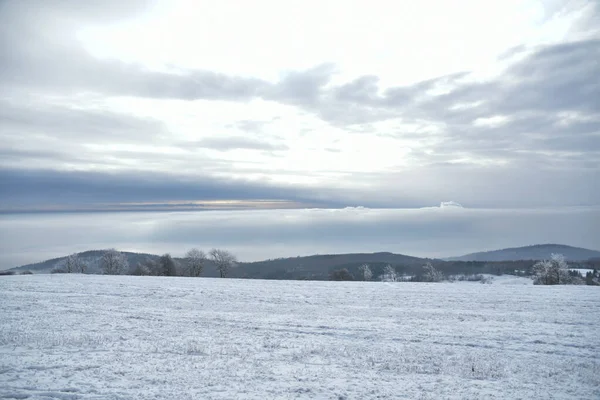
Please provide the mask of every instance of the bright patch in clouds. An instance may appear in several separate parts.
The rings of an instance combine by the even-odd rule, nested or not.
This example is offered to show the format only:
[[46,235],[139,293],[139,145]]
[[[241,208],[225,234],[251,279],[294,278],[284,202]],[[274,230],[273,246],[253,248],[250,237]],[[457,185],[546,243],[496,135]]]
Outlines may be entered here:
[[356,2],[330,1],[325,4],[315,0],[285,2],[265,0],[249,3],[229,0],[216,3],[177,0],[158,4],[136,19],[109,26],[92,27],[80,31],[78,35],[89,51],[100,57],[115,57],[131,62],[139,62],[152,66],[213,70],[235,75],[255,76],[276,82],[286,70],[303,70],[325,62],[336,63],[348,79],[365,74],[376,74],[388,85],[408,84],[444,74],[466,70],[486,70],[499,52],[524,42],[531,43],[544,39],[561,40],[566,33],[563,27],[552,21],[553,29],[538,33],[544,25],[544,7],[540,2],[515,0],[489,3],[473,0],[463,0],[452,3],[434,0],[415,2],[361,1]]

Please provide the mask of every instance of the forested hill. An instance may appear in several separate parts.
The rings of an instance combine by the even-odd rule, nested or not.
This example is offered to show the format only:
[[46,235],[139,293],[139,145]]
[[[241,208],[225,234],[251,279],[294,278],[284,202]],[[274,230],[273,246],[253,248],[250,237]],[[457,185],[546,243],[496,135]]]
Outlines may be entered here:
[[[426,259],[391,253],[360,253],[358,254],[317,255],[301,257],[282,258],[255,262],[239,262],[237,267],[232,269],[229,276],[235,278],[292,279],[326,279],[330,271],[344,267],[357,267],[364,263],[387,265],[421,266],[429,260]],[[49,273],[54,269],[63,267],[66,261],[67,256],[21,266],[12,269],[18,271],[28,270],[36,273]],[[100,260],[105,250],[93,250],[79,253],[79,257],[87,267],[87,273],[101,273]],[[158,261],[160,255],[126,252],[121,252],[126,256],[129,266],[134,266],[141,262],[145,262],[149,260]],[[208,261],[203,272],[203,276],[214,277],[219,276],[218,272],[212,263]],[[180,258],[174,258],[180,269],[184,269],[184,260]]]
[[419,267],[425,264],[429,259],[421,258],[386,252],[378,253],[361,253],[347,254],[317,255],[301,257],[283,258],[243,264],[243,268],[240,268],[238,272],[244,277],[253,277],[258,276],[265,279],[296,279],[299,277],[303,277],[307,279],[319,279],[328,277],[329,273],[336,269],[346,268],[350,270],[358,270],[358,267],[363,264],[381,265],[382,267],[388,264],[396,266],[397,265]]
[[[66,256],[51,259],[36,263],[29,264],[14,268],[12,269],[19,271],[28,270],[37,273],[50,273],[53,269],[62,267],[66,263],[67,256]],[[106,250],[91,250],[78,253],[78,255],[81,260],[87,267],[88,272],[93,273],[100,273],[100,259]],[[156,255],[143,253],[122,252],[126,257],[129,265],[135,265],[148,259],[158,260],[160,256]]]
[[457,257],[450,257],[445,259],[449,261],[505,261],[528,260],[540,260],[550,258],[551,254],[562,254],[568,261],[583,261],[600,257],[600,251],[591,250],[583,248],[557,244],[541,244],[529,246],[473,253]]
[[[274,259],[257,262],[238,262],[236,266],[228,271],[227,278],[279,279],[300,279],[323,280],[329,279],[335,271],[346,270],[352,276],[357,277],[361,275],[360,266],[368,263],[375,277],[383,274],[386,266],[391,265],[398,273],[413,276],[422,273],[422,266],[429,262],[446,274],[479,274],[483,273],[494,274],[529,274],[536,260],[548,258],[551,253],[562,253],[574,260],[572,249],[577,250],[576,256],[581,257],[594,256],[597,252],[589,250],[556,245],[542,245],[525,248],[500,250],[496,252],[476,253],[472,256],[477,260],[459,260],[428,259],[386,252],[320,255]],[[160,255],[126,252],[122,252],[127,261],[128,267],[122,272],[136,275],[135,268],[141,264],[149,265],[149,271],[155,269],[161,257]],[[49,273],[54,270],[64,269],[67,256],[32,264],[11,269],[16,272],[30,271],[34,273]],[[86,267],[86,273],[102,273],[101,260],[105,250],[79,252],[78,257]],[[201,277],[218,277],[219,273],[216,267],[210,260],[205,260]],[[187,275],[186,259],[173,257],[175,273],[179,275]],[[581,268],[597,268],[600,264],[600,258],[598,262],[588,261],[579,263]],[[529,253],[521,249],[530,249]],[[161,274],[156,272],[150,274]]]

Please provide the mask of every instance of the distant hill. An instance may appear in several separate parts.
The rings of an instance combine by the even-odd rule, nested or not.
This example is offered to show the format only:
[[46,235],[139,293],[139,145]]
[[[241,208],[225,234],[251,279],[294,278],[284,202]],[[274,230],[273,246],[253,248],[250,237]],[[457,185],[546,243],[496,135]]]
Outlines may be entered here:
[[[35,263],[29,264],[10,269],[18,272],[27,270],[36,273],[49,273],[55,268],[60,268],[64,266],[67,258],[66,256]],[[99,263],[100,259],[106,250],[91,250],[79,253],[79,258],[83,261],[87,268],[87,273],[100,273],[101,269]],[[135,265],[139,262],[149,258],[158,260],[159,256],[155,255],[142,253],[121,252],[126,255],[129,265]]]
[[238,277],[247,277],[267,279],[327,279],[330,272],[336,269],[346,268],[353,272],[358,271],[359,266],[365,263],[375,266],[380,265],[382,270],[384,265],[422,266],[428,259],[386,252],[378,253],[361,253],[347,254],[317,255],[302,257],[285,258],[248,263],[242,263],[235,271]]
[[[239,262],[237,267],[231,270],[229,277],[236,278],[281,279],[327,279],[331,271],[341,268],[346,268],[356,271],[361,264],[368,263],[374,266],[380,265],[382,269],[385,264],[409,266],[420,266],[429,260],[420,258],[397,254],[383,252],[381,253],[370,253],[319,255],[275,259],[256,262]],[[64,266],[67,258],[66,256],[14,268],[9,271],[19,272],[28,270],[37,273],[49,273],[55,268],[60,268]],[[86,264],[88,273],[101,273],[100,259],[105,250],[93,250],[79,253],[80,259]],[[160,255],[121,252],[126,255],[130,266],[132,266],[149,258],[155,260],[159,259]],[[216,277],[220,275],[212,263],[207,263],[203,272],[203,276],[210,277]],[[182,264],[184,259],[174,258],[176,263]]]
[[482,261],[486,262],[505,261],[530,260],[537,260],[548,259],[554,253],[563,254],[568,261],[583,261],[600,257],[600,251],[598,251],[558,244],[542,244],[515,248],[510,248],[498,250],[473,253],[457,257],[444,258],[449,261]]
[[[236,268],[231,269],[228,277],[235,278],[274,279],[291,279],[327,280],[333,271],[346,268],[355,278],[360,276],[359,267],[363,264],[369,264],[375,277],[381,275],[386,265],[392,265],[398,273],[413,276],[422,273],[422,266],[429,261],[446,274],[507,273],[523,273],[530,270],[535,260],[546,259],[553,253],[561,253],[570,261],[584,261],[600,257],[600,252],[591,250],[562,245],[548,244],[476,253],[441,260],[415,257],[387,252],[319,255],[273,259],[256,262],[239,262]],[[18,273],[25,271],[36,273],[49,273],[55,268],[64,268],[67,256],[36,263],[25,265],[8,270]],[[87,266],[87,273],[102,273],[99,262],[105,250],[93,250],[79,253],[79,256]],[[141,253],[124,252],[131,267],[150,259],[158,262],[159,255]],[[201,276],[208,277],[218,277],[219,273],[213,263],[207,262]],[[184,259],[173,257],[180,274],[185,270]]]

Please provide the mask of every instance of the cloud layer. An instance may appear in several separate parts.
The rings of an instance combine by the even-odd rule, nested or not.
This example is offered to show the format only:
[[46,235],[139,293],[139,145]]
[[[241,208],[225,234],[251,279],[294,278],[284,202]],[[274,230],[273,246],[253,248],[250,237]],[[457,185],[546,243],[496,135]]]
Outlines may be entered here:
[[[274,78],[255,74],[207,68],[212,58],[242,50],[223,38],[222,52],[194,55],[194,48],[172,41],[184,58],[205,63],[151,63],[101,55],[103,49],[84,39],[96,28],[107,37],[133,21],[123,42],[148,28],[144,26],[173,14],[179,18],[166,35],[190,43],[176,22],[186,27],[185,5],[171,11],[169,2],[91,2],[84,7],[73,1],[48,1],[43,4],[12,0],[0,3],[0,172],[4,176],[0,207],[7,210],[20,204],[45,209],[50,205],[79,206],[105,202],[271,198],[333,206],[410,207],[430,205],[451,198],[470,207],[528,207],[598,205],[600,186],[595,184],[600,168],[600,65],[599,6],[594,2],[524,2],[538,16],[522,43],[506,49],[501,46],[512,42],[477,24],[477,32],[447,32],[469,43],[479,34],[493,49],[502,49],[485,75],[475,62],[458,72],[456,68],[424,78],[414,71],[401,68],[426,52],[434,60],[441,53],[450,62],[462,57],[475,60],[475,54],[465,47],[463,55],[447,54],[441,34],[437,48],[420,48],[418,43],[436,44],[430,31],[418,31],[429,37],[413,37],[384,24],[385,14],[365,5],[341,13],[340,28],[355,41],[356,51],[296,49],[307,54],[328,55],[308,66],[280,68]],[[379,55],[396,54],[383,61],[375,58],[361,65],[389,64],[401,71],[395,76],[359,71],[347,59],[359,61],[367,51],[364,43],[380,48]],[[461,22],[436,20],[427,9],[416,10],[421,25],[437,27],[442,31]],[[498,18],[516,16],[517,6],[510,2],[498,9]],[[255,51],[284,46],[273,33]],[[148,47],[147,54],[159,53],[165,44],[138,42],[139,47]],[[268,17],[280,21],[281,35],[287,37],[284,13]],[[336,32],[341,48],[352,49],[350,39]],[[285,63],[276,53],[260,65]],[[314,15],[312,20],[317,31],[325,17]],[[218,12],[207,8],[203,13],[221,18]],[[222,20],[225,27],[233,29],[235,21]],[[208,46],[206,37],[199,38],[197,46]],[[373,35],[363,43],[358,36],[366,34]],[[464,9],[479,10],[474,2]],[[306,42],[316,48],[320,41]]]

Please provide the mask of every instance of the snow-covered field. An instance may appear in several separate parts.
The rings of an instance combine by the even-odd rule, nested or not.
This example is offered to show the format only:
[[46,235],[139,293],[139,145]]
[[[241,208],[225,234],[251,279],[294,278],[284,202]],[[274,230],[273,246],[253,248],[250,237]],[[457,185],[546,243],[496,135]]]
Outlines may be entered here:
[[3,276],[0,281],[0,398],[39,399],[402,399],[600,399],[600,292],[598,288],[582,286],[545,287],[519,284],[310,282],[74,275]]

